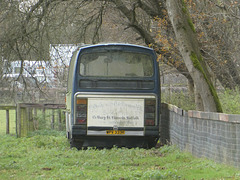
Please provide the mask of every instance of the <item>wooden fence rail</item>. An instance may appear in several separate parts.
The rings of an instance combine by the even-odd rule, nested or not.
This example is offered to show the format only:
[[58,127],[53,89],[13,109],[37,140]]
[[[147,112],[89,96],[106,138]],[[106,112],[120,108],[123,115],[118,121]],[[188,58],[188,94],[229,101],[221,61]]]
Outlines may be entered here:
[[52,110],[51,128],[53,129],[57,129],[53,126],[55,125],[55,121],[54,110],[58,110],[58,130],[62,130],[62,125],[61,110],[65,110],[65,104],[45,104],[27,103],[21,103],[17,104],[17,110],[16,127],[17,137],[20,137],[27,136],[28,133],[32,131],[37,130],[40,128],[39,121],[40,120],[36,118],[37,116],[37,109],[43,110],[42,111],[42,118],[41,120],[44,125],[42,126],[47,126],[46,119],[46,110]]
[[[15,119],[16,125],[16,133],[17,137],[21,137],[26,136],[29,132],[37,130],[40,128],[40,122],[46,126],[47,126],[46,110],[51,110],[51,119],[50,124],[51,124],[49,128],[52,129],[63,130],[63,124],[62,120],[66,118],[62,118],[62,112],[65,112],[65,104],[47,104],[27,103],[19,103],[16,105],[0,105],[0,110],[6,110],[6,134],[9,134],[9,123],[10,121],[9,110],[16,110],[16,121]],[[41,119],[39,119],[38,115],[39,109],[41,112]],[[55,114],[57,110],[57,119],[55,118]],[[57,122],[54,121],[57,120]]]

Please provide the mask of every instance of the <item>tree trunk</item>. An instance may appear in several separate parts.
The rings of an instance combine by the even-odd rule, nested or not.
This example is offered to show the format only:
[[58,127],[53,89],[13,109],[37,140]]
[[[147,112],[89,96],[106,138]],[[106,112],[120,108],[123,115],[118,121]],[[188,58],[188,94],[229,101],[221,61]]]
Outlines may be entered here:
[[188,89],[190,96],[193,96],[194,94],[194,83],[192,79],[190,80],[188,80]]
[[[194,90],[195,94],[194,92],[195,101],[196,109],[199,111],[204,111],[204,107],[202,99],[200,94],[199,94],[197,89],[195,88]],[[195,85],[194,87],[196,87]]]
[[181,53],[188,70],[194,82],[195,87],[200,96],[201,100],[203,104],[204,111],[213,112],[222,112],[222,108],[215,89],[211,81],[210,76],[205,63],[202,58],[197,39],[195,31],[194,26],[189,15],[188,10],[183,0],[166,0],[167,9],[170,20],[173,26],[176,37],[178,43],[179,49]]

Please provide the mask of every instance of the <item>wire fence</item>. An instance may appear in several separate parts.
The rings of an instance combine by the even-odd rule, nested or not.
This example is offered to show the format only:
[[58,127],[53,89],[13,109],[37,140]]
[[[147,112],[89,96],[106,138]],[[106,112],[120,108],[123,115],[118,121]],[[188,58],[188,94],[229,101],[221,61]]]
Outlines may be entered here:
[[189,152],[198,157],[203,157],[214,160],[214,161],[229,164],[235,166],[239,168],[240,166],[240,115],[217,113],[210,112],[192,111],[185,111],[175,106],[167,104],[162,104],[161,132],[161,142],[165,143],[169,142],[176,145],[181,149]]

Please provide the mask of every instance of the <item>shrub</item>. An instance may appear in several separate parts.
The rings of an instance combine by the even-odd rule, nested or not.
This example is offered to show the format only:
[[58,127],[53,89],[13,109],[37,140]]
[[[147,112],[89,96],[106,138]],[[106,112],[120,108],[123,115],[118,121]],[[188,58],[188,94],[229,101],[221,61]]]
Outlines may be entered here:
[[[224,113],[231,114],[240,114],[240,89],[237,88],[234,90],[227,89],[221,92],[220,90],[218,93],[219,97],[223,110]],[[172,92],[170,93],[162,93],[162,102],[163,102],[175,105],[185,110],[194,110],[196,109],[194,99],[195,98],[191,96],[187,93],[181,92],[180,93],[176,92]]]
[[194,110],[195,108],[195,106],[194,97],[189,95],[188,93],[180,92],[173,92],[169,93],[164,93],[160,94],[162,95],[161,99],[163,103],[164,102],[170,104],[176,105],[176,106],[185,110]]
[[221,101],[222,106],[224,113],[231,114],[240,114],[240,89],[237,88],[234,90],[227,89],[223,92],[219,93],[219,97]]

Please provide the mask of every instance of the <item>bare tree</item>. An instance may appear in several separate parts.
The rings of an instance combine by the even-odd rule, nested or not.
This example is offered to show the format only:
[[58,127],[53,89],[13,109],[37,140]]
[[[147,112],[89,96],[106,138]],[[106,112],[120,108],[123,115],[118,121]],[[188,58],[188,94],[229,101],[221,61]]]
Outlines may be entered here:
[[194,0],[189,4],[192,17],[196,27],[197,32],[199,35],[199,39],[203,56],[206,61],[213,71],[216,77],[221,83],[224,87],[228,88],[233,89],[237,86],[240,87],[240,77],[238,65],[239,63],[236,57],[239,56],[238,50],[239,44],[238,39],[240,34],[239,33],[240,14],[239,13],[239,3],[226,0],[220,1],[198,1]]
[[[2,55],[3,59],[12,60],[42,60],[49,61],[49,44],[68,44],[85,43],[89,44],[108,41],[129,42],[137,44],[144,44],[153,47],[158,53],[162,55],[162,61],[169,65],[176,68],[181,73],[185,75],[192,84],[198,84],[192,74],[188,72],[189,68],[186,68],[190,65],[185,63],[181,59],[182,55],[179,51],[175,54],[164,51],[164,44],[158,40],[156,27],[159,19],[166,18],[167,11],[171,11],[165,3],[169,1],[159,0],[89,0],[91,1],[82,0],[78,1],[72,0],[67,1],[63,0],[39,0],[34,2],[26,7],[22,6],[24,1],[12,1],[15,3],[8,3],[8,1],[2,1],[1,7],[8,7],[1,11],[0,18],[0,28],[4,29],[0,34],[0,40],[2,51]],[[218,67],[214,61],[219,62],[217,57],[211,57],[211,52],[203,46],[199,48],[204,56],[204,59],[209,60],[209,65],[216,74]],[[164,32],[169,39],[175,39],[176,30],[171,25],[169,19],[165,19],[168,21],[167,28]],[[208,39],[213,39],[213,34],[208,33]],[[233,70],[232,73],[237,78],[237,71]],[[220,73],[217,76],[221,81]],[[225,72],[230,75],[230,70]],[[172,45],[176,44],[172,40]],[[228,77],[233,79],[233,75]],[[191,13],[193,12],[190,6]],[[198,31],[198,27],[195,29]]]
[[168,13],[173,26],[177,41],[178,41],[180,51],[184,59],[186,65],[192,78],[193,78],[196,89],[195,93],[199,93],[200,101],[201,99],[203,105],[204,111],[218,112],[222,112],[222,108],[215,89],[211,81],[207,67],[202,57],[198,43],[196,35],[194,26],[192,23],[186,4],[181,0],[168,0],[167,5]]

